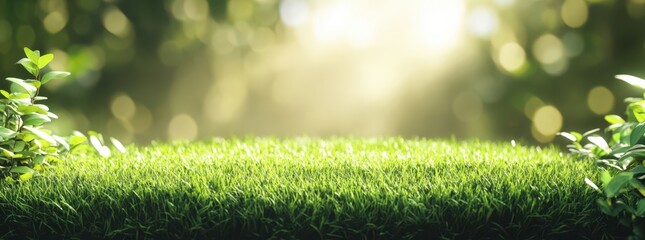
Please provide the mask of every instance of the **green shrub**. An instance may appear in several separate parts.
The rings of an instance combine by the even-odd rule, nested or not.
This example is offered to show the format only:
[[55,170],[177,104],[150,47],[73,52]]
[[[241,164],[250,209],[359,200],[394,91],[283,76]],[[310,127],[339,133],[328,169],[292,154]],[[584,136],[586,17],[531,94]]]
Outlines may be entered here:
[[[609,137],[609,142],[599,135],[599,129],[595,129],[583,134],[576,132],[561,132],[560,135],[572,141],[568,147],[570,151],[581,158],[594,161],[600,170],[599,178],[602,189],[597,186],[594,182],[586,178],[585,183],[604,195],[596,200],[602,212],[608,215],[619,218],[621,223],[633,229],[631,238],[640,239],[645,238],[645,126],[645,100],[641,98],[628,98],[624,100],[628,104],[626,111],[627,121],[617,115],[606,115],[605,120],[611,125],[604,130]],[[630,75],[617,75],[616,78],[637,87],[645,89],[645,80]]]
[[[42,86],[52,80],[67,77],[71,73],[60,71],[44,71],[46,67],[55,57],[51,54],[40,55],[40,51],[33,51],[28,48],[24,48],[25,56],[16,63],[23,66],[31,75],[32,79],[6,78],[11,83],[10,92],[0,89],[0,94],[6,99],[0,99],[0,176],[10,181],[17,179],[26,180],[39,173],[37,171],[50,164],[61,160],[61,155],[72,152],[83,152],[89,149],[86,136],[76,130],[73,135],[66,138],[50,134],[52,132],[42,126],[47,123],[58,118],[56,114],[49,111],[49,107],[41,102],[48,98],[39,95]],[[101,134],[89,131],[90,143],[103,156],[109,156],[110,150],[103,143]],[[112,139],[119,150],[123,149],[122,145],[116,139]]]

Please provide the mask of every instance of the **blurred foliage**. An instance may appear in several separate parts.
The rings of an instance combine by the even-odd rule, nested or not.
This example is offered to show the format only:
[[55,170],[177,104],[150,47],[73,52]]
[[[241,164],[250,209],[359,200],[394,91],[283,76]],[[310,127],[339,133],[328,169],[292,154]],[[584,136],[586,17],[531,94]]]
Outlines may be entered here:
[[493,139],[524,139],[530,142],[549,142],[560,129],[582,130],[601,124],[603,114],[616,113],[622,103],[616,100],[639,94],[613,80],[613,75],[623,73],[644,77],[645,32],[639,30],[645,23],[645,1],[586,1],[582,0],[522,1],[506,0],[474,1],[384,1],[374,4],[356,1],[280,0],[168,0],[152,3],[139,1],[57,0],[25,1],[0,0],[0,76],[20,76],[14,65],[24,46],[56,54],[51,69],[71,71],[73,77],[44,89],[60,96],[50,102],[62,122],[54,127],[65,134],[72,129],[95,129],[117,137],[125,142],[148,142],[153,139],[204,138],[214,135],[390,135],[442,137],[454,135],[461,137],[476,136]]

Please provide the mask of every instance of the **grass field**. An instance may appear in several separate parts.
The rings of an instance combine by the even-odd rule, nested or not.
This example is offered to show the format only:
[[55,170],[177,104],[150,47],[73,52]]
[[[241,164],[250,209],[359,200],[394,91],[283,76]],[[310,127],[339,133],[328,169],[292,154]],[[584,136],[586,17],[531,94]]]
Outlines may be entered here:
[[272,238],[325,239],[385,239],[394,238],[437,239],[441,238],[516,239],[600,238],[618,233],[616,224],[600,212],[594,202],[599,195],[584,184],[584,177],[595,179],[596,172],[589,163],[575,161],[561,153],[559,149],[513,146],[509,143],[495,143],[472,141],[342,138],[319,139],[301,138],[282,139],[266,138],[246,138],[242,139],[217,139],[205,142],[162,144],[130,148],[128,154],[116,155],[110,158],[72,156],[38,178],[19,184],[0,182],[0,239],[21,236],[40,238],[109,238],[260,239]]

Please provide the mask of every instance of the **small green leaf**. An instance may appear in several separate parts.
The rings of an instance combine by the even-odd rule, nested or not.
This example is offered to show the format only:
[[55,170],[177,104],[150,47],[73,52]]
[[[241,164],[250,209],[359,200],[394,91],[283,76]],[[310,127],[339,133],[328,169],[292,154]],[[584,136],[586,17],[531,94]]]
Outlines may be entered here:
[[37,107],[43,110],[41,111],[43,112],[38,112],[44,114],[50,110],[51,109],[47,106],[43,104],[34,104],[33,106]]
[[8,92],[4,90],[0,90],[0,94],[2,94],[5,98],[9,99],[11,98],[11,94]]
[[47,164],[50,163],[54,163],[61,162],[63,161],[59,158],[52,155],[48,155],[47,154],[46,159],[45,163]]
[[24,47],[23,49],[25,54],[28,58],[28,59],[34,63],[38,63],[39,61],[40,56],[40,52],[38,51],[33,51],[27,47]]
[[44,114],[42,115],[47,114],[47,111],[35,105],[24,105],[22,106],[18,106],[17,109],[21,114],[22,115],[31,114],[33,113]]
[[16,63],[22,65],[24,69],[25,69],[31,74],[34,76],[38,76],[39,72],[38,66],[33,62],[26,58],[24,58],[20,60]]
[[630,135],[630,145],[634,145],[638,143],[639,143],[640,139],[644,136],[645,132],[645,122],[641,123],[639,123],[639,124],[635,126]]
[[0,137],[7,139],[15,137],[18,134],[14,131],[3,127],[0,127]]
[[24,103],[30,103],[30,97],[31,97],[28,93],[16,92],[12,92],[10,96],[11,101],[12,100],[16,100],[22,102],[26,99],[27,101]]
[[637,204],[637,208],[635,213],[637,216],[642,217],[645,213],[645,199],[640,199]]
[[47,112],[47,116],[53,119],[58,119],[58,116],[55,114],[51,112]]
[[40,57],[37,63],[38,63],[38,67],[41,69],[45,67],[47,65],[53,60],[54,56],[53,54],[47,54]]
[[41,82],[43,85],[53,79],[58,79],[66,77],[70,75],[70,73],[69,72],[57,71],[52,71],[47,73],[42,77]]
[[30,142],[35,139],[36,136],[33,134],[27,132],[23,132],[18,135],[18,138],[21,139],[26,142]]
[[72,135],[69,139],[69,144],[72,146],[78,145],[87,141],[87,137],[86,137],[83,135]]
[[34,164],[43,164],[45,161],[45,156],[43,155],[39,155],[33,158],[35,159],[33,160]]
[[107,146],[103,146],[97,135],[91,135],[89,139],[91,144],[99,154],[100,155],[104,157],[108,157],[110,154],[111,153],[108,147]]
[[630,149],[632,147],[626,146],[624,147],[619,147],[612,150],[613,151],[608,154],[610,155],[616,155],[624,153]]
[[586,184],[590,186],[597,191],[601,192],[601,191],[598,186],[589,179],[587,178],[584,179],[584,180]]
[[638,87],[644,89],[645,89],[645,80],[642,79],[634,76],[623,74],[619,75],[616,75],[615,78],[617,78],[617,79],[628,83],[636,87]]
[[51,147],[47,147],[43,148],[43,151],[46,153],[51,155],[54,154],[58,153],[58,151],[59,151],[57,147],[55,147],[49,146]]
[[22,127],[35,135],[39,138],[46,141],[52,145],[57,145],[57,144],[56,140],[47,133],[35,128],[27,126],[24,126]]
[[34,171],[34,170],[26,166],[18,166],[16,167],[12,167],[10,171],[10,172],[15,173],[23,174],[28,173],[30,173]]
[[11,158],[14,157],[14,152],[8,150],[4,148],[0,147],[0,155],[4,156],[5,157]]
[[103,157],[109,157],[111,153],[111,151],[109,147],[105,146],[103,146],[99,151],[98,149],[99,154]]
[[566,138],[571,141],[574,142],[578,141],[577,140],[575,136],[569,133],[565,132],[558,132],[560,133],[556,133],[559,135]]
[[20,153],[15,155],[14,157],[21,157],[28,158],[32,158],[36,156],[36,152],[34,151],[22,151],[24,152],[20,152]]
[[30,173],[21,174],[19,178],[20,180],[25,181],[26,181],[32,178],[34,174],[33,172],[28,172]]
[[569,133],[575,137],[578,142],[582,139],[583,135],[578,132],[573,131],[569,132]]
[[606,121],[611,124],[620,124],[625,123],[625,120],[620,117],[621,116],[615,115],[606,115],[605,118]]
[[627,113],[628,117],[628,121],[633,122],[637,122],[639,123],[645,121],[645,106],[642,105],[645,104],[642,100],[635,102],[628,105],[626,113]]
[[602,198],[598,198],[596,201],[596,202],[600,208],[602,212],[608,215],[611,215],[612,211],[612,207],[610,206],[608,201],[607,200]]
[[26,145],[27,144],[23,141],[16,141],[13,147],[13,152],[19,152],[23,151]]
[[25,82],[37,88],[40,88],[42,84],[40,83],[42,82],[32,79],[28,79],[26,80],[25,81]]
[[612,178],[609,172],[605,170],[604,170],[600,172],[600,174],[599,178],[602,184],[602,186],[606,186],[611,180]]
[[593,129],[582,134],[581,138],[584,137],[588,136],[601,130],[598,128],[594,129]]
[[26,125],[38,126],[48,122],[51,122],[51,120],[48,116],[36,113],[32,113],[34,114],[28,114],[23,116],[23,124]]
[[35,95],[37,88],[25,82],[24,80],[16,78],[6,78],[6,80],[12,82],[16,84],[22,88],[31,96]]
[[118,139],[111,137],[110,138],[110,139],[112,143],[115,147],[116,149],[122,153],[126,153],[127,151],[125,147],[123,145]]
[[645,166],[641,165],[635,167],[630,169],[629,172],[631,172],[635,174],[641,174],[645,173]]
[[611,198],[615,197],[632,178],[633,177],[633,173],[627,172],[622,172],[612,178],[606,186],[604,186],[604,191],[607,197]]
[[607,142],[602,137],[594,135],[595,136],[590,136],[587,138],[590,142],[599,147],[606,153],[610,153],[611,151],[611,149],[609,147]]
[[69,144],[66,139],[65,139],[61,137],[56,135],[52,135],[52,136],[65,150],[69,150],[70,148]]

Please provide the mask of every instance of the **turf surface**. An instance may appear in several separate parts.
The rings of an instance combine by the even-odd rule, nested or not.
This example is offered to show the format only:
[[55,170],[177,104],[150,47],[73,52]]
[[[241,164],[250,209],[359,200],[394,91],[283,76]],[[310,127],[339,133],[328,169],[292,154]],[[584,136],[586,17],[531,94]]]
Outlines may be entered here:
[[217,139],[201,142],[180,142],[129,148],[129,153],[105,159],[97,156],[73,156],[30,181],[19,183],[0,182],[0,238],[28,237],[39,238],[103,238],[264,239],[269,238],[334,239],[456,239],[568,239],[602,238],[620,233],[615,223],[600,212],[594,202],[599,195],[583,183],[585,176],[595,180],[596,172],[589,163],[574,160],[554,148],[513,146],[509,143],[493,143],[474,140],[466,141],[387,138],[372,139],[358,138],[288,138],[244,138],[240,139]]

